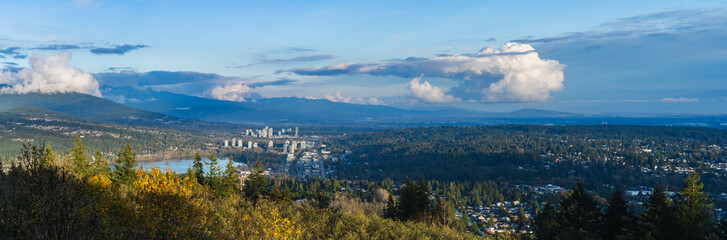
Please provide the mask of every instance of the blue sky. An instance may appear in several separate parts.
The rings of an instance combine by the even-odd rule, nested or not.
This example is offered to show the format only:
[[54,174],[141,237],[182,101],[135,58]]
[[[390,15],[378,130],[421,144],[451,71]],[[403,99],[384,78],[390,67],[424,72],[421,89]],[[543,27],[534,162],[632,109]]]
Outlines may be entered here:
[[256,96],[320,98],[362,104],[383,104],[407,108],[439,108],[452,106],[484,111],[509,111],[526,108],[592,113],[727,113],[727,2],[723,1],[436,1],[329,1],[116,1],[84,0],[80,1],[4,1],[0,6],[0,59],[6,69],[4,82],[10,85],[21,82],[22,76],[11,74],[22,68],[31,68],[31,59],[38,59],[38,63],[53,62],[45,58],[69,51],[69,65],[93,76],[100,85],[131,86],[234,101],[249,101]]

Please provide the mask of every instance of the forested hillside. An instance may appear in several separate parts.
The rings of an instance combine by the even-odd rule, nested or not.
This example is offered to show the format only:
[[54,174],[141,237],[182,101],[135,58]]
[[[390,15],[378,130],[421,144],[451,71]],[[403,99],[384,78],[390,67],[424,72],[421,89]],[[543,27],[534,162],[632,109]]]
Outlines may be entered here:
[[0,113],[0,161],[7,161],[17,157],[22,142],[44,142],[55,149],[69,149],[76,135],[83,137],[87,141],[89,149],[98,150],[105,156],[114,154],[120,146],[128,142],[136,149],[138,153],[147,157],[165,158],[171,155],[205,149],[206,144],[214,141],[209,134],[204,134],[196,130],[177,130],[160,128],[93,122],[83,120],[61,113],[51,111],[38,107],[21,107]]
[[603,184],[614,186],[660,185],[673,187],[678,186],[685,172],[694,171],[712,173],[706,179],[708,191],[716,191],[727,183],[724,170],[727,162],[727,131],[709,128],[630,126],[559,126],[503,125],[504,126],[454,127],[449,126],[392,130],[350,136],[331,143],[343,154],[345,149],[352,152],[344,155],[345,160],[336,164],[339,177],[348,178],[354,177],[376,179],[390,178],[396,180],[425,178],[430,180],[455,181],[473,181],[490,180],[510,183],[571,185],[580,178],[584,180],[587,187],[605,191]]
[[[444,226],[411,221],[402,222],[385,219],[375,213],[362,211],[359,207],[351,207],[338,198],[332,203],[324,197],[317,197],[309,204],[292,204],[289,191],[281,190],[264,176],[262,168],[257,165],[244,188],[240,184],[239,177],[232,165],[218,166],[215,156],[209,156],[210,162],[202,162],[198,155],[192,168],[184,175],[161,171],[157,168],[145,169],[138,168],[135,151],[128,144],[109,159],[97,153],[90,156],[81,139],[77,137],[73,146],[64,157],[57,155],[50,147],[37,144],[24,144],[18,158],[7,172],[0,173],[0,234],[2,238],[17,239],[45,238],[52,239],[302,239],[477,239],[477,236]],[[203,171],[202,164],[211,166],[209,171]]]

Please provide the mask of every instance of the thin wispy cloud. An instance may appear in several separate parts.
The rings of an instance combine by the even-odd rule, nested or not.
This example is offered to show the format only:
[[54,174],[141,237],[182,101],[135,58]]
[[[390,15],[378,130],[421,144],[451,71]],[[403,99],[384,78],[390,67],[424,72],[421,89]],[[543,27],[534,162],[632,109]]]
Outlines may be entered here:
[[316,52],[316,50],[312,49],[296,47],[291,47],[287,49],[288,51],[295,52]]
[[130,67],[110,67],[106,70],[113,72],[120,72],[122,71],[133,72],[137,71],[134,68]]
[[220,83],[236,81],[248,81],[249,79],[237,77],[224,76],[212,73],[204,73],[188,71],[154,71],[146,72],[124,71],[122,69],[113,69],[116,70],[122,70],[118,72],[111,72],[94,74],[102,83],[117,86],[138,86],[143,87],[161,85],[168,85],[190,83]]
[[317,61],[334,59],[335,57],[334,55],[326,54],[320,54],[316,55],[310,55],[298,56],[293,58],[285,59],[276,59],[264,60],[259,63],[267,63],[265,64],[274,63],[295,62],[304,62]]
[[569,33],[561,36],[536,38],[529,37],[513,40],[513,42],[526,43],[548,43],[564,41],[572,41],[586,39],[603,39],[629,37],[639,37],[660,34],[667,34],[675,32],[689,30],[691,31],[708,29],[717,27],[722,28],[727,24],[727,12],[722,9],[683,9],[677,10],[651,13],[629,17],[621,18],[602,24],[589,31],[575,32]]
[[14,46],[13,47],[9,47],[4,49],[0,49],[0,56],[6,57],[10,57],[16,59],[23,59],[27,57],[27,54],[25,54],[19,51],[23,48],[15,46]]
[[689,98],[679,97],[675,98],[671,97],[666,97],[668,98],[663,98],[659,101],[664,102],[697,102],[700,100],[697,98]]
[[314,55],[307,55],[299,56],[291,58],[286,58],[264,59],[260,60],[254,63],[241,66],[229,66],[235,68],[239,68],[250,67],[255,65],[270,64],[285,64],[303,62],[311,62],[327,60],[335,59],[336,57],[330,54],[318,54]]
[[3,62],[4,67],[1,70],[0,68],[0,72],[5,72],[16,73],[23,69],[24,68],[19,67],[19,64],[14,62]]
[[70,44],[52,44],[48,45],[44,45],[32,48],[30,49],[35,50],[45,50],[56,51],[71,50],[78,49],[82,48],[78,45]]
[[123,45],[118,45],[106,48],[98,47],[100,48],[94,48],[90,50],[93,53],[99,55],[107,54],[111,54],[122,55],[131,51],[143,48],[146,48],[150,46],[144,45],[135,45],[125,44]]
[[282,78],[277,80],[261,81],[257,81],[249,82],[246,84],[252,88],[257,88],[267,86],[279,86],[292,85],[300,81],[298,80],[286,78]]

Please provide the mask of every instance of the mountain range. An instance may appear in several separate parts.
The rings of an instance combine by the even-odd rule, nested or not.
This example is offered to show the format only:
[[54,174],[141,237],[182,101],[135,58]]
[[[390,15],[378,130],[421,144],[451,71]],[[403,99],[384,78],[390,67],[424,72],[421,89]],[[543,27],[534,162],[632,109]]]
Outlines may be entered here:
[[211,122],[239,124],[270,125],[298,124],[315,125],[345,125],[420,126],[449,124],[462,125],[507,124],[557,124],[562,125],[585,124],[618,124],[703,126],[723,128],[727,127],[727,116],[683,115],[658,115],[642,117],[634,117],[614,115],[592,115],[532,109],[524,109],[507,113],[485,112],[461,109],[443,109],[430,111],[403,109],[389,106],[350,104],[318,99],[289,98],[267,98],[251,99],[246,102],[225,101],[161,91],[144,90],[128,87],[116,87],[104,86],[100,89],[104,98],[77,93],[37,94],[0,94],[0,112],[22,106],[34,106],[92,121],[155,126],[177,126],[207,124]]

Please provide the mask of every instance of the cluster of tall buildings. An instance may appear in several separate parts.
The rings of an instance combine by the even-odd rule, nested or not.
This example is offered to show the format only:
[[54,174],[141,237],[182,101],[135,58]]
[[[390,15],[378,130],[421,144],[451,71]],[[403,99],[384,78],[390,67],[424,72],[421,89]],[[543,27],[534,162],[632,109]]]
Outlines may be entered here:
[[[300,141],[295,141],[285,140],[284,144],[281,149],[277,150],[283,153],[290,154],[294,154],[297,149],[304,150],[308,148],[308,142],[304,140]],[[253,149],[258,148],[258,142],[250,141],[245,142],[241,139],[232,138],[234,139],[230,140],[224,140],[224,147],[236,147],[240,148]],[[274,142],[268,139],[267,144],[263,143],[261,144],[267,151],[275,149]]]
[[244,136],[248,136],[260,138],[272,138],[276,136],[282,137],[285,136],[292,136],[297,137],[298,135],[298,127],[295,127],[295,129],[290,128],[284,129],[286,128],[283,128],[277,131],[277,135],[274,134],[276,133],[274,129],[268,126],[264,127],[266,128],[260,129],[247,129]]
[[[256,148],[258,147],[258,143],[257,142],[249,141],[245,142],[241,139],[239,139],[233,138],[232,141],[226,140],[224,140],[224,147],[239,147],[252,148]],[[271,145],[273,141],[269,141],[269,145]]]
[[[292,128],[282,128],[276,132],[273,128],[266,126],[265,128],[259,129],[247,129],[243,138],[247,139],[254,138],[268,138],[285,139],[289,137],[298,138],[298,127]],[[299,149],[303,150],[308,148],[306,140],[296,141],[285,140],[284,144],[281,149],[275,147],[273,140],[267,140],[269,141],[260,143],[260,147],[268,151],[275,150],[282,153],[288,154],[292,157],[294,155],[296,150]],[[253,149],[258,148],[258,143],[253,141],[243,141],[243,139],[238,139],[234,138],[231,140],[224,140],[223,147],[236,147],[248,149]]]
[[307,147],[307,142],[304,140],[299,142],[286,140],[283,146],[283,151],[284,153],[295,154],[295,152],[298,147],[302,150],[305,150]]

